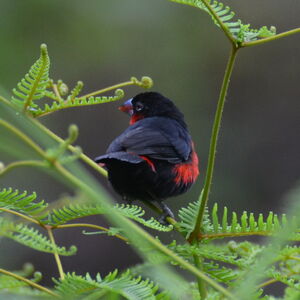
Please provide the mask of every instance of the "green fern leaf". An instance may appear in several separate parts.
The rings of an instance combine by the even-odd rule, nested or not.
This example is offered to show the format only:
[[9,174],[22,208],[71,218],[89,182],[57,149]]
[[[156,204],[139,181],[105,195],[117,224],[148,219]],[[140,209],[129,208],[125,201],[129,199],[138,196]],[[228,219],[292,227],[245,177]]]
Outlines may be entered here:
[[115,207],[118,211],[118,212],[127,217],[147,227],[160,231],[167,232],[172,230],[173,228],[174,227],[170,225],[168,226],[163,225],[158,221],[152,217],[146,221],[143,217],[145,213],[145,211],[140,207],[136,205],[122,204],[118,205],[118,203]]
[[[280,220],[277,215],[270,212],[265,220],[261,213],[256,220],[253,213],[244,212],[241,216],[239,221],[236,213],[232,212],[231,224],[228,224],[227,218],[228,212],[226,207],[224,208],[222,216],[222,224],[219,220],[218,213],[218,206],[219,205],[215,204],[212,209],[210,217],[211,220],[209,225],[203,228],[202,234],[203,238],[221,238],[233,236],[254,235],[271,235],[287,223],[286,216],[283,214]],[[300,240],[300,233],[295,233],[291,235],[290,239],[296,241]]]
[[[229,268],[228,274],[226,276],[230,282],[234,277],[238,276],[239,272],[248,269],[255,261],[263,249],[263,247],[252,243],[247,242],[237,243],[232,241],[227,244],[222,245],[218,244],[218,246],[210,244],[201,244],[201,246],[195,245],[185,244],[181,245],[177,245],[176,240],[167,246],[178,255],[193,264],[194,262],[193,258],[195,255],[200,257],[207,263],[214,265],[220,263],[223,265],[225,264],[228,266],[232,265],[233,269]],[[221,275],[225,271],[217,267],[211,269],[216,270],[216,274],[220,271]],[[219,280],[222,279],[219,275]],[[232,272],[229,270],[233,270]]]
[[199,211],[200,201],[196,201],[196,202],[190,202],[186,208],[184,207],[179,210],[178,215],[178,216],[180,220],[180,227],[182,231],[187,237],[190,235],[194,228],[198,212]]
[[218,264],[211,262],[206,263],[206,261],[203,265],[203,269],[212,277],[219,281],[230,285],[230,283],[237,278],[239,274],[238,270],[229,268],[227,267],[221,266]]
[[75,254],[77,250],[75,246],[72,246],[69,251],[64,247],[59,247],[55,245],[48,239],[37,230],[33,228],[20,223],[16,224],[3,218],[0,218],[0,235],[11,239],[21,244],[39,251],[50,253],[57,253],[60,255],[69,256]]
[[44,109],[40,108],[40,107],[32,111],[32,114],[36,117],[64,109],[83,106],[101,104],[116,101],[122,99],[124,96],[124,91],[121,89],[117,89],[114,96],[106,97],[108,96],[103,96],[84,98],[79,97],[79,98],[75,97],[73,98],[76,94],[80,92],[81,85],[76,87],[75,88],[72,92],[71,96],[68,97],[66,101],[57,102],[53,102],[51,105],[45,104]]
[[[184,207],[179,210],[178,215],[178,216],[180,220],[179,224],[180,226],[180,231],[188,238],[194,229],[196,221],[198,214],[200,204],[200,200],[197,201],[189,203],[187,207]],[[205,211],[202,224],[202,230],[209,231],[211,226],[212,226],[208,217],[208,211],[206,207]],[[201,196],[198,198],[201,199]]]
[[[19,287],[26,287],[27,283],[23,281],[17,279],[11,276],[0,274],[0,290],[6,289],[8,291],[12,291],[17,293],[21,292],[20,291]],[[13,273],[20,276],[27,277],[31,276],[33,272],[33,268],[32,265],[26,264],[23,270],[15,271]],[[35,277],[30,280],[33,282],[39,282],[42,278],[42,276],[40,272],[36,272],[32,275]],[[24,290],[22,289],[21,289],[22,292]]]
[[0,190],[0,211],[1,213],[1,208],[16,211],[31,217],[35,217],[45,210],[47,206],[43,200],[39,202],[34,202],[36,199],[36,193],[29,194],[28,196],[26,191],[20,194],[18,190],[9,189],[3,188],[5,189]]
[[83,83],[82,81],[78,81],[76,85],[70,93],[70,95],[67,100],[74,101],[74,99],[78,96],[81,91],[83,87]]
[[[98,205],[86,204],[73,204],[63,207],[59,209],[55,209],[47,215],[47,219],[42,220],[42,223],[53,226],[59,225],[75,219],[92,215],[104,214],[106,213],[102,206]],[[135,205],[131,205],[117,204],[114,208],[121,214],[147,227],[160,231],[165,231],[163,232],[171,231],[173,227],[171,226],[165,226],[160,223],[155,219],[151,218],[147,220],[143,219],[145,212],[141,207]]]
[[188,5],[201,9],[208,13],[212,18],[214,22],[218,27],[222,27],[223,29],[231,39],[237,43],[247,42],[256,40],[259,38],[264,38],[272,36],[276,34],[275,26],[272,26],[269,30],[265,25],[259,29],[251,29],[249,24],[245,25],[239,20],[237,21],[233,21],[235,14],[231,9],[231,8],[218,1],[214,0],[170,0],[170,1]]
[[24,110],[28,110],[29,108],[34,110],[37,106],[34,101],[42,98],[45,96],[45,92],[49,81],[49,73],[50,61],[47,50],[47,46],[44,44],[42,44],[40,57],[34,64],[29,71],[21,81],[17,84],[17,88],[13,88],[13,93],[16,97],[12,96],[12,102],[16,104]]
[[80,218],[93,215],[104,214],[104,209],[99,205],[77,204],[71,204],[58,209],[54,209],[48,214],[47,219],[40,220],[44,224],[45,224],[53,226],[64,224],[68,222],[69,221]]
[[119,276],[117,270],[116,271],[109,273],[103,280],[99,274],[93,280],[90,275],[81,276],[75,275],[75,273],[69,274],[71,273],[66,274],[65,279],[60,281],[53,279],[56,285],[55,288],[60,295],[68,297],[85,297],[85,299],[93,299],[92,296],[108,296],[109,293],[114,293],[122,296],[126,299],[134,300],[151,299],[155,300],[158,288],[149,280],[144,280],[140,277],[133,277],[128,271]]
[[276,269],[275,268],[275,267],[270,268],[266,273],[268,277],[269,277],[290,287],[299,291],[300,291],[300,287],[299,270],[299,263],[297,267],[296,266],[296,271],[292,271],[292,269],[288,270],[285,268],[281,268],[284,269],[280,271]]

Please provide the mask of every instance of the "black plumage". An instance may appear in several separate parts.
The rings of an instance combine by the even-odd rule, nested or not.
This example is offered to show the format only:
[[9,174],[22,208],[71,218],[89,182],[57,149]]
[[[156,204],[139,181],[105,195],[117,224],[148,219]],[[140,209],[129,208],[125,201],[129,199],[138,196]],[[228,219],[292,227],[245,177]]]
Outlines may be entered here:
[[[161,204],[161,201],[167,198],[181,194],[187,191],[194,182],[198,175],[198,159],[193,147],[192,140],[185,123],[183,115],[171,101],[158,93],[152,92],[140,94],[126,102],[120,109],[127,112],[131,115],[130,126],[110,144],[105,155],[100,156],[95,159],[96,162],[103,164],[108,171],[108,177],[113,187],[122,197],[128,201],[137,200],[158,202],[166,212],[166,206]],[[170,210],[166,214],[171,215]]]

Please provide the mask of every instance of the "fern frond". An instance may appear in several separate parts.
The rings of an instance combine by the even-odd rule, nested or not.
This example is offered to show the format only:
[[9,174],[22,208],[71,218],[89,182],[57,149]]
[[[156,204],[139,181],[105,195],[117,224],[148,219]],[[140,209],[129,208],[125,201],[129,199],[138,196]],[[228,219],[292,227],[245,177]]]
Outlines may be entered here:
[[280,250],[279,257],[281,259],[287,259],[292,256],[296,256],[298,255],[299,257],[300,253],[300,247],[298,246],[290,246],[288,245],[286,246],[282,249]]
[[71,102],[75,100],[74,99],[78,96],[81,91],[83,87],[83,83],[82,81],[78,81],[76,85],[72,90],[70,93],[70,95],[67,100],[70,100]]
[[17,300],[29,300],[54,299],[48,297],[50,296],[46,293],[26,286],[27,285],[21,286],[15,285],[14,287],[13,284],[10,288],[10,286],[6,287],[3,287],[3,290],[0,286],[0,299],[4,299],[6,300],[10,299]]
[[[179,210],[178,215],[180,222],[179,221],[180,229],[181,233],[182,233],[188,238],[194,229],[199,209],[200,204],[200,200],[197,201],[189,203],[187,207],[184,207]],[[202,228],[203,229],[210,225],[210,221],[208,217],[208,212],[207,208],[205,208],[205,212],[203,217]]]
[[218,247],[211,245],[206,245],[204,244],[200,247],[196,245],[192,245],[188,244],[177,245],[176,240],[167,246],[169,248],[180,256],[187,260],[192,260],[193,256],[196,255],[209,260],[212,260],[228,264],[234,265],[240,268],[245,267],[244,259],[240,257],[237,253],[233,252],[229,249],[227,245],[218,245]]
[[34,109],[38,106],[32,101],[44,98],[49,79],[49,73],[50,61],[47,50],[47,46],[43,43],[40,48],[41,50],[40,58],[36,61],[29,71],[21,81],[17,84],[17,88],[13,88],[13,94],[16,96],[12,96],[12,102],[16,104],[20,107],[25,111],[29,108]]
[[21,244],[39,251],[50,253],[57,253],[60,255],[69,256],[75,254],[77,250],[75,246],[71,246],[69,250],[64,247],[59,247],[53,244],[50,240],[43,235],[37,230],[33,228],[20,223],[16,224],[3,218],[0,218],[0,235],[11,239]]
[[233,21],[235,14],[231,9],[231,8],[218,1],[214,0],[170,0],[170,1],[188,5],[201,9],[208,13],[212,18],[214,22],[217,26],[222,28],[231,41],[238,43],[253,41],[259,38],[264,38],[272,36],[276,34],[275,26],[273,26],[269,29],[265,26],[258,29],[251,29],[249,24],[246,25],[242,24],[241,20]]
[[71,204],[58,209],[53,209],[48,215],[46,219],[41,220],[42,223],[45,224],[53,226],[64,224],[72,220],[84,217],[93,215],[104,214],[104,210],[102,206],[98,205],[78,204]]
[[199,211],[200,201],[195,201],[197,202],[190,202],[186,208],[185,207],[181,208],[178,212],[178,216],[180,220],[180,223],[179,223],[181,230],[186,236],[188,238],[194,228],[198,212]]
[[289,287],[297,290],[300,291],[300,287],[299,270],[299,264],[296,272],[291,270],[285,269],[281,267],[282,270],[278,270],[273,267],[271,268],[266,272],[267,276],[275,280],[276,281],[281,282]]
[[35,192],[27,196],[27,190],[21,193],[17,190],[13,190],[12,188],[7,188],[9,189],[3,188],[5,189],[0,190],[0,213],[2,208],[12,210],[22,213],[28,216],[36,216],[43,212],[47,206],[43,200],[39,202],[35,202],[37,197]]
[[[94,215],[109,213],[104,210],[102,206],[98,205],[86,204],[70,204],[72,205],[61,207],[63,208],[53,210],[52,212],[48,214],[47,219],[42,220],[42,223],[53,226],[64,224],[69,221],[79,218]],[[172,230],[172,226],[165,226],[158,222],[156,219],[152,218],[146,220],[142,218],[145,212],[141,207],[135,205],[123,204],[117,204],[114,208],[121,214],[147,227],[160,231],[168,231]]]
[[[195,245],[185,244],[181,245],[177,245],[176,240],[167,246],[178,255],[193,264],[194,263],[193,258],[195,255],[200,257],[211,264],[221,263],[223,265],[232,265],[234,272],[230,273],[231,275],[227,277],[232,279],[232,276],[237,276],[239,271],[245,270],[254,263],[258,256],[264,248],[262,246],[247,242],[238,243],[231,241],[229,243],[221,245],[219,243],[218,246],[210,244],[201,244],[201,246]],[[223,270],[220,271],[222,274]]]
[[[16,288],[21,287],[27,286],[27,283],[23,281],[17,279],[11,276],[0,274],[0,290],[4,289],[11,290],[15,290]],[[29,279],[33,282],[39,282],[42,278],[42,276],[40,272],[35,272],[34,275],[35,276],[31,279]],[[20,271],[14,271],[14,274],[17,274],[19,275],[25,272],[22,270]],[[24,274],[27,275],[28,278],[29,274]]]
[[[44,108],[40,108],[40,107],[32,111],[33,116],[37,117],[43,115],[64,109],[69,108],[84,106],[93,105],[111,102],[119,100],[123,98],[124,96],[124,91],[121,89],[117,89],[114,96],[106,97],[108,96],[96,97],[92,96],[88,98],[80,98],[82,97],[77,98],[77,97],[73,98],[72,94],[68,97],[66,101],[56,102],[52,102],[52,104],[51,105],[45,104]],[[74,96],[77,93],[79,88],[77,87],[73,92]]]
[[239,273],[239,271],[235,269],[227,268],[229,267],[220,266],[219,264],[211,262],[205,262],[203,265],[203,269],[212,277],[219,281],[224,283],[229,284],[238,277]]
[[75,275],[75,273],[69,274],[71,273],[66,274],[65,279],[59,281],[54,279],[56,285],[55,288],[60,295],[70,297],[83,296],[87,297],[95,295],[99,297],[111,292],[122,296],[127,299],[134,300],[145,299],[154,300],[156,299],[155,295],[158,289],[150,280],[144,280],[140,277],[133,277],[128,271],[119,276],[117,270],[108,274],[103,280],[99,274],[93,280],[90,275],[81,276]]
[[[201,236],[203,238],[221,238],[233,236],[256,235],[270,235],[279,230],[284,225],[287,223],[286,216],[284,213],[280,218],[275,214],[273,212],[269,212],[268,216],[264,220],[263,214],[260,214],[256,219],[253,213],[249,213],[245,211],[243,213],[239,219],[235,212],[232,212],[231,222],[229,222],[227,217],[228,213],[226,207],[224,208],[223,213],[220,220],[217,213],[218,211],[218,206],[219,205],[215,204],[211,212],[211,222],[210,226],[206,226]],[[292,240],[300,240],[300,233],[293,233],[290,238]]]
[[147,227],[160,231],[167,232],[172,230],[174,226],[170,225],[166,226],[161,224],[161,223],[154,218],[152,217],[146,221],[143,217],[145,213],[145,211],[140,207],[136,205],[122,204],[117,204],[115,207],[118,211],[120,213],[124,216],[129,218]]

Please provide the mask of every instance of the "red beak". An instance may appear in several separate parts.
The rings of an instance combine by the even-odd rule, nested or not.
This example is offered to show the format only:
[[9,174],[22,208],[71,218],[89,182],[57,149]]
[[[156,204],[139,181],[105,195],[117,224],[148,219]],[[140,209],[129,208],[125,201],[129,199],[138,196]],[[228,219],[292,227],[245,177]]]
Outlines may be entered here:
[[123,112],[128,113],[130,115],[134,114],[133,113],[133,112],[132,99],[130,99],[126,101],[123,105],[119,106],[119,108],[118,109]]

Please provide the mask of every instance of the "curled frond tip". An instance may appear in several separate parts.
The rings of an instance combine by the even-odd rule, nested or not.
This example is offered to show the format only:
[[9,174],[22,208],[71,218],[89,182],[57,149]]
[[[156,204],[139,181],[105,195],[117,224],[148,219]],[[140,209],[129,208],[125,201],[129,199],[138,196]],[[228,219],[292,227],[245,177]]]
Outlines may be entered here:
[[44,42],[43,45],[42,43],[40,47],[41,51],[42,56],[43,55],[47,55],[47,46]]
[[146,76],[143,76],[141,82],[141,86],[144,88],[151,88],[153,85],[153,81],[150,77]]
[[125,94],[123,89],[116,89],[114,93],[116,97],[118,97],[122,98]]
[[68,129],[70,143],[72,143],[77,139],[79,132],[77,125],[73,124],[71,124]]

